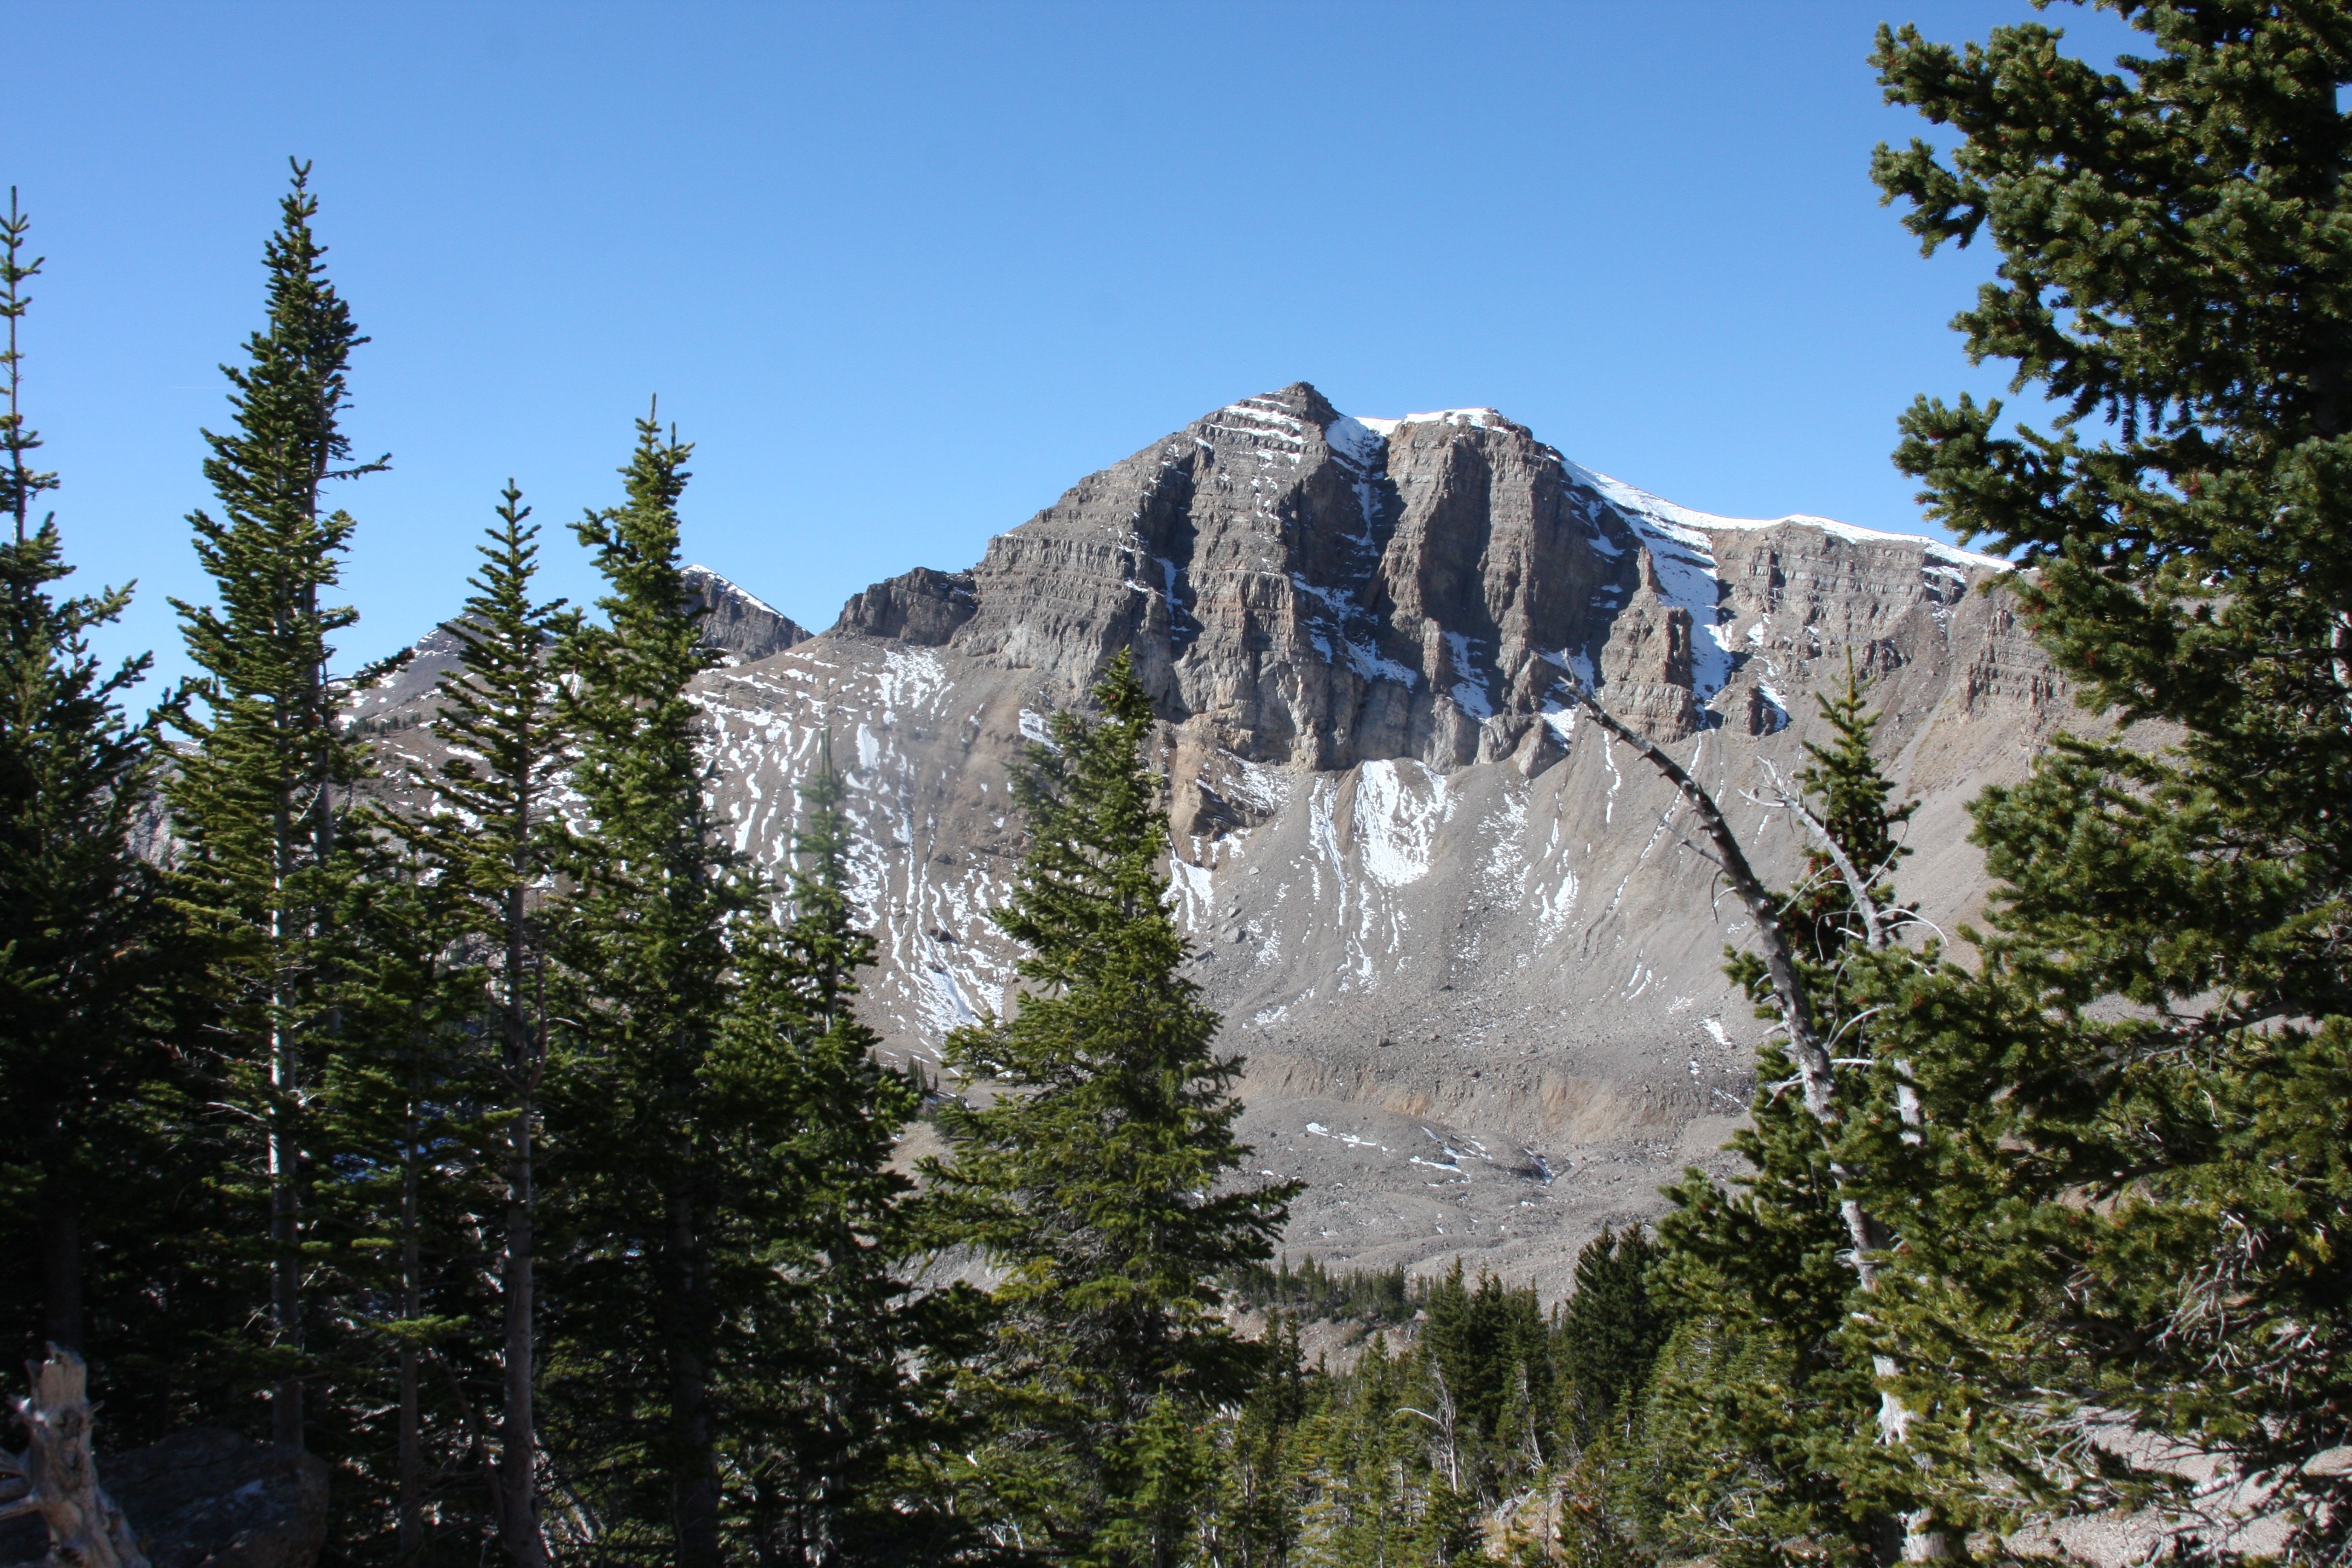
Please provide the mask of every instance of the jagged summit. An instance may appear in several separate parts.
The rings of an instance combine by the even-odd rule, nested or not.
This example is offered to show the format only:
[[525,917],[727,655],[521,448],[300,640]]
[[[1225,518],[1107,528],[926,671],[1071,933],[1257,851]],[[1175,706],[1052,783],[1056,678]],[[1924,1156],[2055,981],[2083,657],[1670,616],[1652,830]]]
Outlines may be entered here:
[[739,662],[766,658],[807,639],[812,634],[764,602],[710,568],[691,563],[681,572],[691,600],[705,612],[702,628],[704,642]]
[[1754,522],[1693,512],[1570,461],[1491,407],[1355,418],[1303,382],[1224,405],[1080,484],[992,544],[969,574],[920,571],[875,585],[845,606],[835,631],[955,648],[1008,669],[1037,671],[1066,699],[1077,695],[1115,650],[1130,647],[1165,717],[1201,728],[1203,742],[1249,759],[1335,769],[1374,758],[1409,757],[1448,769],[1519,744],[1573,671],[1655,734],[1676,737],[1738,717],[1717,703],[1750,659],[1717,556],[1765,553],[1762,570],[1790,550],[1855,570],[1912,574],[1897,597],[1932,616],[1952,585],[2003,565],[1932,541],[1801,517]]

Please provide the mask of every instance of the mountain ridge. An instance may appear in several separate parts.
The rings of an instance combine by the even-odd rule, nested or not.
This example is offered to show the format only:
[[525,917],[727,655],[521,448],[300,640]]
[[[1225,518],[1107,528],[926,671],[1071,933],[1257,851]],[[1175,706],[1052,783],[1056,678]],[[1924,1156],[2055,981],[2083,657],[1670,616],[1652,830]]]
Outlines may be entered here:
[[1809,519],[1715,520],[1580,467],[1492,409],[1352,419],[1300,383],[1223,406],[1076,483],[958,573],[921,567],[853,595],[831,629],[708,673],[698,689],[710,727],[714,801],[741,852],[780,868],[798,816],[793,786],[828,744],[849,784],[852,890],[881,953],[865,1006],[894,1056],[934,1060],[942,1032],[1004,1004],[1014,956],[986,918],[1010,889],[1022,844],[1006,790],[1014,753],[1121,648],[1130,648],[1162,719],[1153,745],[1171,779],[1174,896],[1199,952],[1193,970],[1249,1061],[1244,1126],[1265,1169],[1307,1179],[1288,1242],[1335,1262],[1432,1264],[1456,1250],[1557,1289],[1581,1235],[1655,1212],[1657,1183],[1711,1152],[1746,1104],[1759,1024],[1720,975],[1721,952],[1743,929],[1676,828],[1680,800],[1563,700],[1570,675],[1686,762],[1725,804],[1769,874],[1791,875],[1802,854],[1791,827],[1742,795],[1801,764],[1815,694],[1842,685],[1848,661],[1868,679],[1897,781],[1921,802],[1905,891],[1947,925],[1981,898],[1963,806],[1984,783],[2015,776],[2051,727],[2064,692],[1997,585],[2008,565],[1930,540]]

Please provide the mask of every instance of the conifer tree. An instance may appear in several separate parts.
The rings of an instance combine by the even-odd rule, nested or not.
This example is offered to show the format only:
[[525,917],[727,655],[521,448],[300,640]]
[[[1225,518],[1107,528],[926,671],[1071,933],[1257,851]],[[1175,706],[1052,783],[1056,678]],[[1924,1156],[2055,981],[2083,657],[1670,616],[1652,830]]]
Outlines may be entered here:
[[[1223,1275],[1269,1257],[1295,1184],[1236,1184],[1247,1152],[1233,1136],[1240,1058],[1215,1052],[1216,1018],[1181,972],[1187,946],[1167,907],[1169,839],[1160,781],[1142,758],[1153,709],[1123,651],[1093,689],[1099,720],[1056,714],[1048,743],[1029,747],[1013,788],[1032,837],[1018,888],[995,921],[1025,949],[1017,1011],[950,1036],[945,1059],[968,1079],[991,1080],[992,1101],[947,1107],[940,1120],[954,1156],[926,1167],[966,1236],[1004,1273],[994,1298],[1001,1317],[971,1386],[1000,1416],[977,1467],[991,1507],[1032,1552],[1068,1554],[1094,1551],[1104,1523],[1140,1494],[1134,1434],[1163,1397],[1192,1405],[1239,1396],[1263,1357],[1218,1319]],[[1106,1562],[1150,1562],[1167,1542],[1134,1543],[1100,1544]]]
[[161,760],[157,727],[177,700],[136,722],[121,708],[151,665],[143,655],[108,668],[89,651],[89,633],[118,619],[131,597],[128,587],[60,599],[50,586],[71,574],[53,517],[31,518],[35,502],[58,480],[26,462],[41,442],[22,415],[18,326],[30,301],[23,287],[41,268],[22,255],[28,226],[11,190],[11,211],[0,224],[0,315],[7,321],[5,411],[0,414],[0,505],[13,523],[13,538],[0,541],[0,907],[7,910],[6,938],[0,944],[1,1195],[10,1233],[34,1235],[39,1265],[7,1299],[37,1309],[38,1334],[23,1347],[37,1353],[42,1342],[97,1355],[122,1347],[90,1343],[88,1310],[90,1233],[120,1237],[136,1207],[125,1172],[168,1166],[168,1130],[155,1115],[177,1098],[157,1030],[169,966],[170,931],[155,868],[136,848]]
[[[626,500],[573,525],[610,587],[597,602],[608,623],[577,622],[556,647],[559,721],[576,742],[570,778],[584,819],[558,860],[574,885],[555,939],[564,983],[548,1099],[551,1167],[542,1192],[563,1191],[567,1256],[548,1302],[564,1364],[560,1372],[572,1437],[610,1484],[604,1552],[664,1552],[681,1568],[709,1568],[721,1560],[720,1404],[723,1238],[730,1191],[711,1068],[738,985],[727,941],[730,923],[753,912],[754,890],[726,847],[706,797],[699,713],[687,688],[715,658],[702,646],[680,572],[678,511],[689,451],[651,416],[637,421],[637,446],[623,471]],[[767,1104],[770,1086],[737,1083],[725,1092]]]
[[1761,1046],[1750,1123],[1727,1144],[1748,1169],[1721,1186],[1696,1169],[1666,1192],[1676,1206],[1658,1226],[1663,1252],[1656,1279],[1687,1324],[1664,1365],[1646,1415],[1675,1475],[1664,1483],[1664,1526],[1674,1545],[1740,1562],[1769,1562],[1786,1539],[1802,1535],[1827,1555],[1847,1563],[1946,1554],[1949,1537],[1923,1491],[1919,1423],[1907,1405],[1887,1399],[1881,1384],[1897,1369],[1868,1331],[1885,1316],[1876,1298],[1883,1255],[1910,1239],[1880,1202],[1899,1185],[1885,1171],[1903,1157],[1885,1131],[1905,1121],[1898,1065],[1874,1061],[1873,989],[1914,962],[1892,939],[1913,917],[1895,898],[1892,871],[1907,851],[1896,836],[1913,807],[1889,808],[1892,787],[1874,759],[1872,718],[1851,668],[1843,695],[1817,700],[1831,742],[1806,742],[1809,763],[1778,803],[1802,821],[1815,845],[1797,889],[1776,899],[1775,925],[1789,953],[1800,1005],[1793,1006],[1762,955],[1740,952],[1727,967],[1768,1019],[1805,1016],[1836,1067],[1823,1094],[1790,1092],[1801,1077],[1786,1034]]
[[[2336,1557],[2352,1539],[2352,1477],[2310,1461],[2352,1438],[2352,1297],[2338,1235],[2352,1209],[2352,988],[2344,952],[2352,875],[2352,129],[2337,97],[2352,72],[2352,17],[2341,6],[2109,1],[2149,45],[2109,72],[2069,56],[2042,23],[2003,27],[1965,51],[1882,30],[1874,59],[1890,99],[1958,133],[1953,146],[1879,150],[1874,174],[1927,250],[1990,238],[2000,268],[1956,322],[1973,357],[2004,360],[2060,406],[2048,431],[2010,422],[1998,403],[1918,401],[1903,418],[1897,464],[1921,479],[1929,513],[1965,537],[1983,535],[2034,569],[2009,584],[2052,658],[2094,711],[2177,726],[2178,742],[2063,739],[2021,786],[1987,791],[1975,814],[1998,893],[1972,966],[1953,964],[1895,992],[1881,1031],[1912,1064],[1926,1122],[1904,1194],[1906,1398],[1966,1413],[1970,1437],[1954,1452],[1950,1507],[2073,1478],[2085,1504],[2117,1493],[2082,1459],[2081,1423],[2120,1416],[2210,1456],[2295,1524],[2295,1556]],[[2143,1471],[2122,1496],[2168,1484]]]
[[555,829],[551,800],[564,762],[565,733],[556,716],[557,684],[549,654],[555,639],[573,627],[561,602],[535,598],[539,531],[511,480],[501,494],[462,614],[447,627],[457,642],[458,665],[441,679],[434,730],[450,752],[428,783],[433,808],[394,823],[394,831],[431,863],[462,906],[456,917],[470,963],[471,1010],[496,1057],[477,1074],[489,1163],[497,1175],[500,1394],[494,1513],[507,1561],[532,1568],[548,1561],[541,1515],[537,1436],[538,1341],[536,1209],[541,1089],[549,1038],[547,906]]
[[307,1115],[331,1019],[328,868],[351,787],[365,769],[360,748],[340,722],[328,670],[332,635],[355,622],[355,612],[322,602],[335,584],[354,520],[323,506],[325,486],[383,466],[346,467],[351,447],[341,430],[350,352],[362,340],[324,269],[307,164],[297,163],[278,229],[265,249],[268,323],[247,340],[246,366],[226,368],[237,424],[228,435],[206,434],[205,473],[222,512],[191,514],[198,559],[216,585],[219,605],[198,607],[174,600],[206,711],[182,721],[193,745],[181,754],[167,794],[182,847],[182,903],[210,943],[215,1043],[228,1092],[244,1118],[264,1129],[256,1162],[266,1222],[272,1437],[284,1444],[304,1441],[303,1193],[314,1152],[306,1146]]
[[1649,1277],[1658,1259],[1658,1248],[1636,1226],[1619,1231],[1605,1229],[1580,1251],[1574,1273],[1574,1289],[1562,1312],[1563,1378],[1573,1404],[1572,1417],[1584,1442],[1624,1423],[1637,1405],[1669,1326],[1668,1314],[1652,1294]]
[[910,1279],[931,1240],[909,1179],[892,1166],[897,1134],[922,1106],[917,1079],[882,1067],[875,1054],[880,1039],[854,1012],[858,972],[873,963],[873,940],[857,927],[846,886],[845,789],[825,742],[802,795],[791,920],[779,927],[746,920],[736,930],[739,994],[710,1068],[715,1093],[745,1142],[730,1161],[766,1201],[739,1219],[751,1231],[736,1252],[747,1261],[726,1314],[744,1333],[726,1398],[730,1487],[758,1561],[779,1564],[899,1563],[924,1559],[954,1530],[933,1499],[903,1491],[893,1477],[901,1459],[955,1435],[959,1423],[942,1404],[954,1360],[970,1346],[978,1304],[966,1286],[916,1291]]
[[319,1146],[335,1151],[334,1167],[313,1186],[311,1291],[332,1307],[336,1336],[318,1347],[330,1363],[320,1383],[331,1394],[311,1416],[322,1447],[331,1443],[344,1479],[334,1497],[335,1536],[356,1552],[375,1535],[402,1561],[417,1561],[437,1535],[470,1555],[486,1510],[478,1503],[480,1434],[462,1389],[478,1380],[481,1337],[471,1327],[490,1314],[478,1241],[485,1202],[479,1117],[486,1096],[459,885],[364,812],[347,824],[333,871],[338,960],[331,997],[338,1013],[311,1112]]

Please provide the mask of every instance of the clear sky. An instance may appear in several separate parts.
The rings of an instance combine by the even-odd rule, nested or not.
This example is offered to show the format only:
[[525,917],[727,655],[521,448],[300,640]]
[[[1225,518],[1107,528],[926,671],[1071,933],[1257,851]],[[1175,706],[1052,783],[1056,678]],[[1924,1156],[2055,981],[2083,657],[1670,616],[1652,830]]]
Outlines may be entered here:
[[[816,628],[858,587],[919,564],[956,569],[1080,478],[1226,401],[1306,378],[1352,414],[1493,405],[1580,461],[1697,509],[1753,517],[1808,510],[1876,528],[1923,529],[1909,485],[1888,463],[1896,413],[1919,391],[1997,390],[2002,374],[1968,366],[1947,323],[1990,263],[1980,252],[1925,261],[1866,180],[1869,149],[1918,124],[1882,103],[1864,58],[1881,18],[1958,41],[2032,14],[2023,0],[1654,0],[1642,4],[1243,4],[273,5],[16,0],[0,16],[11,98],[0,178],[19,187],[47,264],[26,329],[27,412],[65,485],[55,504],[83,581],[139,579],[138,605],[110,651],[152,647],[168,675],[187,669],[165,596],[208,598],[183,518],[206,502],[199,427],[226,419],[218,366],[260,321],[260,254],[291,153],[314,160],[331,273],[373,341],[357,352],[348,428],[363,456],[390,451],[394,468],[337,492],[361,521],[345,585],[363,616],[337,660],[344,668],[407,643],[457,606],[478,529],[509,474],[538,507],[557,591],[594,591],[567,521],[614,498],[633,419],[653,394],[698,450],[686,505],[688,552]],[[2050,12],[2104,62],[2126,37],[2111,18]]]

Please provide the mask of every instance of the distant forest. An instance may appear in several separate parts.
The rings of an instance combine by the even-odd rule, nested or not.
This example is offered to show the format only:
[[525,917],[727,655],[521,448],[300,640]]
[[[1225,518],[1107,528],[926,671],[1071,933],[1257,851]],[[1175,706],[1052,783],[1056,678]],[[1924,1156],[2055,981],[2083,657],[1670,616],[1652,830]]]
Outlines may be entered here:
[[[210,596],[174,606],[196,678],[164,693],[89,649],[129,592],[68,593],[68,549],[20,390],[37,257],[14,195],[0,246],[7,403],[0,434],[0,1319],[22,1357],[86,1361],[105,1458],[202,1425],[314,1453],[331,1465],[331,1563],[1189,1566],[1866,1564],[2016,1556],[2027,1523],[2135,1510],[2153,1550],[2196,1562],[2263,1555],[2322,1564],[2352,1557],[2352,9],[2336,0],[2104,0],[2145,42],[2110,72],[2070,56],[2040,20],[1957,47],[1882,27],[1872,58],[1886,96],[1928,123],[1871,171],[1924,252],[1986,243],[2000,265],[1954,321],[1968,350],[2048,401],[2046,429],[1966,395],[1903,410],[1895,458],[1935,522],[2018,563],[2000,585],[2093,720],[1971,807],[1993,889],[1979,929],[1932,930],[1903,899],[1906,816],[1874,748],[1871,690],[1851,679],[1778,805],[1812,846],[1794,887],[1765,888],[1700,786],[1587,690],[1599,727],[1665,773],[1755,922],[1727,969],[1772,1026],[1730,1180],[1687,1172],[1656,1226],[1594,1238],[1562,1304],[1494,1277],[1334,1271],[1281,1252],[1292,1183],[1258,1180],[1235,1131],[1242,1066],[1186,972],[1151,705],[1123,653],[1024,755],[1015,783],[1026,855],[997,926],[1021,951],[1017,1005],[949,1036],[940,1081],[882,1066],[856,1005],[874,950],[845,884],[844,784],[827,762],[803,784],[802,831],[778,879],[734,851],[710,807],[696,679],[713,665],[678,554],[691,447],[651,408],[625,449],[612,503],[568,525],[604,584],[592,607],[542,596],[540,528],[511,482],[486,511],[424,769],[386,752],[350,702],[380,671],[331,674],[344,561],[371,472],[343,432],[359,321],[329,276],[309,165],[297,163],[266,257],[261,324],[236,353],[190,530]],[[0,1475],[0,1510],[29,1515],[58,1478]],[[899,1157],[918,1119],[944,1152]]]

